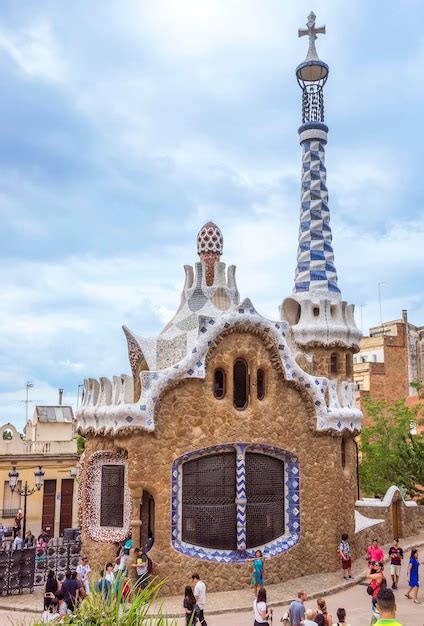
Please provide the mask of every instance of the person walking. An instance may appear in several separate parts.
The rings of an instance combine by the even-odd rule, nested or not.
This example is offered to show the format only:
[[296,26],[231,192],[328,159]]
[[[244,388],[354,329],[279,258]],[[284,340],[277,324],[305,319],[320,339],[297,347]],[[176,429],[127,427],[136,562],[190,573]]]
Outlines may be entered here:
[[57,592],[56,596],[58,603],[58,608],[59,622],[63,622],[68,614],[69,608],[65,600],[64,595],[62,592]]
[[68,569],[65,574],[65,579],[62,584],[61,592],[63,596],[69,610],[73,612],[76,606],[78,599],[78,595],[79,581],[72,578],[72,572]]
[[253,564],[253,568],[252,572],[251,583],[255,590],[255,597],[257,597],[259,589],[264,586],[264,561],[263,554],[261,550],[257,550],[255,553],[255,559],[249,559]]
[[[418,549],[414,547],[411,551],[408,568],[407,575],[408,573],[408,582],[409,588],[405,596],[409,599],[413,599],[416,604],[421,604],[421,602],[417,599],[419,586],[419,567],[420,565],[418,557]],[[412,592],[412,598],[410,597]]]
[[380,590],[377,596],[376,608],[380,618],[376,621],[375,626],[379,625],[380,626],[386,625],[387,626],[402,626],[400,622],[396,620],[396,608],[395,597],[392,590],[386,588]]
[[317,598],[317,604],[318,610],[315,617],[315,622],[320,626],[332,626],[332,616],[328,613],[325,600],[322,598]]
[[341,540],[338,547],[337,553],[340,558],[343,576],[345,580],[352,578],[351,571],[352,562],[349,542],[348,541],[348,534],[344,532],[341,536]]
[[191,585],[186,585],[184,593],[183,607],[185,612],[186,626],[193,626],[197,623],[196,610],[196,600]]
[[389,556],[391,559],[391,563],[390,567],[392,582],[392,589],[396,590],[399,580],[401,568],[402,559],[404,558],[404,554],[402,549],[399,545],[399,539],[394,537],[393,544],[389,550]]
[[192,576],[192,580],[195,586],[193,591],[196,601],[197,607],[197,615],[201,626],[208,626],[204,616],[204,612],[206,601],[206,586],[204,582],[200,578],[199,573],[194,573]]
[[49,570],[45,586],[44,595],[44,610],[48,610],[50,606],[56,604],[56,595],[60,590],[60,584],[57,579],[53,570]]
[[91,571],[91,567],[88,563],[88,557],[83,556],[80,563],[77,567],[76,570],[78,577],[81,582],[86,594],[86,595],[90,595],[89,580],[88,578]]
[[305,610],[304,603],[307,598],[307,594],[304,590],[300,590],[297,595],[297,599],[291,602],[289,611],[290,615],[290,626],[300,626],[305,616]]
[[373,539],[372,542],[368,548],[366,560],[367,560],[369,565],[373,561],[380,562],[384,562],[384,553],[382,549],[379,545],[378,539]]
[[267,596],[265,587],[260,587],[257,596],[253,602],[254,620],[254,626],[258,626],[263,625],[268,626],[269,623],[267,619],[272,618],[272,609],[268,609],[267,602]]
[[337,623],[333,624],[333,626],[349,626],[351,625],[346,622],[346,611],[344,608],[341,608],[337,609]]

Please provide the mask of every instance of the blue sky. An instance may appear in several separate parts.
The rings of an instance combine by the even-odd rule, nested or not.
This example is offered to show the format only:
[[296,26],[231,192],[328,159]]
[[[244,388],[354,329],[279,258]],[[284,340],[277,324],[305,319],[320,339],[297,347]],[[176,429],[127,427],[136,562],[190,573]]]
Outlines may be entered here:
[[326,121],[330,127],[327,162],[335,257],[343,297],[357,305],[357,321],[363,303],[363,330],[379,322],[377,282],[383,281],[383,318],[395,319],[405,307],[413,324],[424,324],[423,268],[422,129],[424,46],[420,25],[422,3],[417,0],[389,1],[384,4],[349,0],[286,3],[279,0],[156,0],[15,2],[4,0],[0,9],[0,285],[0,423],[11,420],[21,428],[25,418],[24,389],[27,379],[35,383],[31,396],[36,403],[56,402],[58,386],[65,389],[65,402],[75,402],[78,384],[87,376],[111,375],[129,371],[121,324],[126,323],[136,334],[157,334],[176,310],[183,281],[183,264],[196,262],[195,238],[203,223],[212,218],[224,231],[224,261],[236,264],[240,295],[251,297],[261,314],[277,319],[279,303],[292,291],[296,256],[300,179],[300,150],[297,137],[301,98],[293,70],[306,56],[307,42],[296,35],[312,7],[328,31],[317,44],[320,57],[331,66],[326,91]]

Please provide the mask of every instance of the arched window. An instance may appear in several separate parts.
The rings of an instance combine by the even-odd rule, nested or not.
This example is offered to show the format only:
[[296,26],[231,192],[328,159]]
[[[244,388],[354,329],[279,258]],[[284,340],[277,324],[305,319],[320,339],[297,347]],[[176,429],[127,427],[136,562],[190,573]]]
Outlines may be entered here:
[[217,368],[214,373],[214,394],[215,398],[219,399],[223,399],[225,397],[226,389],[226,375],[225,371],[221,368]]
[[237,500],[240,490],[246,494],[246,509],[244,519],[245,547],[252,548],[271,542],[284,535],[286,528],[286,467],[284,459],[268,454],[264,450],[247,451],[245,455],[245,471],[238,470],[236,448],[228,445],[227,449],[183,462],[181,466],[181,479],[179,485],[181,504],[181,541],[191,545],[209,549],[234,551],[239,549],[238,507]]
[[257,396],[258,400],[263,400],[265,396],[266,389],[265,380],[265,371],[262,369],[258,369],[257,372]]
[[337,353],[331,353],[330,360],[330,374],[334,376],[336,376],[338,372],[338,357]]
[[249,389],[248,368],[246,361],[243,359],[238,359],[234,362],[233,371],[233,400],[235,408],[241,410],[246,408],[248,400]]
[[343,469],[345,469],[346,465],[346,441],[344,437],[342,437],[341,442],[341,464]]

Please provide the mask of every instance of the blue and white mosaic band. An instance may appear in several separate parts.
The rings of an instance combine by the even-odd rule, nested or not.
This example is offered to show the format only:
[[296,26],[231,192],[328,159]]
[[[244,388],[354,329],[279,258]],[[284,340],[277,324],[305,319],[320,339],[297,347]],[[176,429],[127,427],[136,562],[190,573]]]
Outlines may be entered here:
[[296,294],[315,292],[324,293],[330,293],[334,296],[340,296],[340,291],[337,284],[337,276],[332,245],[332,236],[330,224],[330,213],[328,205],[328,191],[326,185],[325,149],[327,134],[327,127],[323,124],[314,124],[308,123],[299,128],[299,132],[302,149],[302,176],[301,207],[298,251],[294,290]]
[[236,445],[236,493],[237,519],[237,546],[238,550],[243,551],[246,549],[246,507],[247,503],[246,492],[246,474],[245,459],[246,445],[242,444]]
[[[205,561],[228,563],[242,563],[254,557],[256,548],[261,548],[265,557],[277,556],[288,551],[300,541],[300,495],[299,466],[298,459],[291,453],[283,449],[261,444],[235,443],[228,443],[201,449],[185,454],[174,461],[172,469],[172,508],[171,512],[172,530],[172,544],[175,550],[189,556]],[[285,464],[285,534],[262,546],[246,549],[246,517],[244,517],[244,529],[240,536],[244,536],[244,541],[239,540],[239,531],[241,531],[242,519],[237,516],[237,550],[225,550],[205,548],[183,542],[181,538],[182,532],[181,524],[182,518],[182,478],[183,464],[188,461],[200,457],[227,451],[235,451],[237,455],[237,469],[243,465],[246,451],[266,454],[283,460]],[[237,474],[236,484],[237,490],[237,500],[246,499],[246,474],[243,466],[243,471]]]

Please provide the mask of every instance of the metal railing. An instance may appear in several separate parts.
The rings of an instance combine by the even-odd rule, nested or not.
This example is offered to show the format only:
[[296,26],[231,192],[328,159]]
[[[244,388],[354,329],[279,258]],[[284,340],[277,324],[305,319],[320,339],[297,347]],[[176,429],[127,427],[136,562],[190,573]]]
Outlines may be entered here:
[[81,541],[64,541],[60,539],[52,539],[44,550],[40,551],[37,547],[12,550],[10,542],[4,542],[0,554],[0,596],[20,594],[26,591],[32,592],[35,586],[40,586],[44,585],[49,570],[53,570],[57,579],[61,582],[64,578],[67,570],[75,570],[79,562]]
[[0,509],[0,517],[3,519],[8,519],[15,518],[19,510],[19,508],[11,508],[7,509]]

